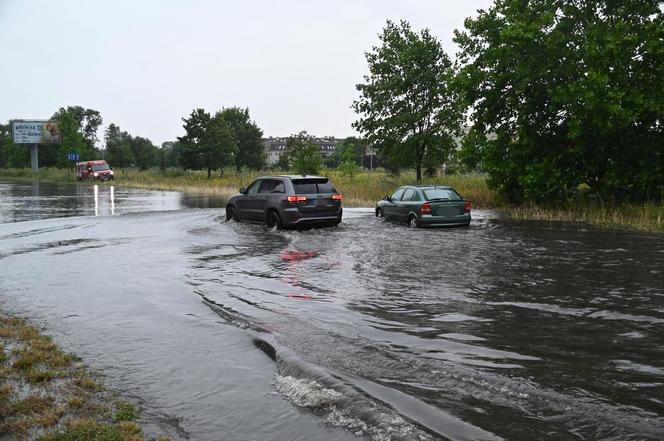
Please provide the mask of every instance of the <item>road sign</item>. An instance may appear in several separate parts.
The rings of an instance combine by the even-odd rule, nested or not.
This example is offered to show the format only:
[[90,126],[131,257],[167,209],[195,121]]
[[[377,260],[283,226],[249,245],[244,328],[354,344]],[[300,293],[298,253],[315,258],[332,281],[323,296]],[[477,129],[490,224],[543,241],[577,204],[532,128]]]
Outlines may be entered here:
[[80,157],[79,153],[73,152],[69,152],[67,155],[67,159],[73,161],[77,161],[81,158]]

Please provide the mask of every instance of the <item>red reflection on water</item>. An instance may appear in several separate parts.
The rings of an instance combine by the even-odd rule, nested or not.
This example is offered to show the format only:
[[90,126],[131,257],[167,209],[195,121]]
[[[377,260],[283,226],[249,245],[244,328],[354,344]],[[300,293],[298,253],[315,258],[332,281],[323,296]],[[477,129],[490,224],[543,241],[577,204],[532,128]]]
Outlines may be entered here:
[[316,250],[308,251],[286,250],[280,254],[280,258],[283,260],[292,262],[305,260],[318,256],[318,251]]
[[[286,249],[279,255],[280,259],[286,262],[286,275],[281,279],[298,289],[302,289],[300,278],[301,271],[298,267],[300,262],[313,258],[318,256],[318,250],[302,251],[291,249]],[[302,300],[312,300],[313,296],[306,294],[288,294],[287,297]]]

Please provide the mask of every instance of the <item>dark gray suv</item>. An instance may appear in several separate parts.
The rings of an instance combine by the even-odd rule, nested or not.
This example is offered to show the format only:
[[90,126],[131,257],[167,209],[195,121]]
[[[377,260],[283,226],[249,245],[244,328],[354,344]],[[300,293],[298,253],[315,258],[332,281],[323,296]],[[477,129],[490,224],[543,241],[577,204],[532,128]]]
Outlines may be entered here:
[[226,208],[226,221],[232,220],[263,223],[270,227],[287,228],[325,226],[336,226],[341,222],[342,218],[341,196],[326,177],[316,176],[286,175],[259,177],[246,188],[240,188],[240,193],[229,198]]

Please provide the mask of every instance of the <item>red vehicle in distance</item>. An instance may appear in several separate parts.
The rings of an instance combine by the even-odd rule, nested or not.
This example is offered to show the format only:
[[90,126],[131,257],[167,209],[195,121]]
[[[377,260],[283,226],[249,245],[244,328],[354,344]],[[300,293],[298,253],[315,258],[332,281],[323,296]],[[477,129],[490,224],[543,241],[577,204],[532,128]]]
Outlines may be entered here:
[[103,181],[114,179],[114,174],[108,163],[104,160],[91,160],[93,161],[78,162],[76,165],[76,180],[79,181],[86,179]]

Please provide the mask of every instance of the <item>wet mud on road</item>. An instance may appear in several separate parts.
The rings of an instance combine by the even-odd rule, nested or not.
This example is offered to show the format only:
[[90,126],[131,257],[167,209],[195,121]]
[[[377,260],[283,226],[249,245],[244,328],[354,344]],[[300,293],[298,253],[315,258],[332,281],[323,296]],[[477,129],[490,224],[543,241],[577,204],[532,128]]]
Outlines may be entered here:
[[[88,187],[67,198],[72,207],[63,208],[56,194],[74,190],[53,189],[53,196],[31,195],[16,184],[0,183],[2,202],[0,232],[0,307],[29,316],[48,327],[65,350],[75,351],[119,389],[144,400],[145,411],[174,437],[182,439],[276,440],[593,439],[660,439],[664,437],[664,239],[660,236],[600,231],[569,225],[498,220],[492,213],[477,211],[469,229],[414,230],[376,220],[371,209],[347,209],[340,228],[303,231],[279,231],[242,223],[224,222],[220,201],[165,192],[114,190],[112,211],[108,187],[98,188],[96,206]],[[50,207],[41,217],[33,202]]]

